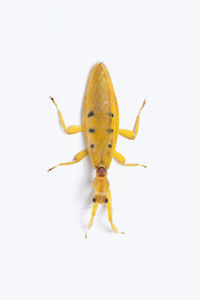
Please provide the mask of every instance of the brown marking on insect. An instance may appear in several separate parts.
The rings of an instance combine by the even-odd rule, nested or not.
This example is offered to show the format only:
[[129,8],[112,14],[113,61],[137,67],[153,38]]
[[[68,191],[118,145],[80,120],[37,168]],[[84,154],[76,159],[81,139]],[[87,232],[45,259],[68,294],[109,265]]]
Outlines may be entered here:
[[97,175],[101,177],[104,177],[105,176],[107,172],[105,168],[103,167],[99,167],[97,170]]

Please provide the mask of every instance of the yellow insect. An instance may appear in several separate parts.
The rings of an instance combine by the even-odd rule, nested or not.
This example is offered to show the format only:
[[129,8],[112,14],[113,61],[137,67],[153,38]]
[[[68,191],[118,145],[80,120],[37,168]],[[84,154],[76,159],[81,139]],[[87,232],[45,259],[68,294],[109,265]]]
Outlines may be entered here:
[[[109,168],[113,157],[121,164],[125,166],[141,166],[146,168],[146,166],[136,163],[125,163],[125,159],[124,156],[115,150],[118,134],[132,140],[136,138],[138,132],[140,116],[141,111],[147,101],[144,100],[137,116],[135,126],[133,131],[123,129],[119,129],[119,114],[118,105],[111,79],[108,71],[106,67],[103,63],[98,63],[92,69],[88,81],[83,104],[82,117],[82,126],[71,126],[67,128],[64,121],[61,113],[53,98],[50,97],[57,109],[61,125],[67,134],[75,134],[73,133],[83,132],[87,148],[76,154],[73,162],[61,163],[49,169],[48,171],[52,171],[55,167],[74,164],[80,161],[89,154],[91,160],[93,165],[96,170],[96,178],[94,179],[93,186],[95,191],[93,201],[92,216],[88,225],[88,230],[92,227],[93,221],[99,204],[106,203],[107,207],[109,221],[112,228],[115,233],[119,232],[113,223],[112,214],[112,206],[111,193],[109,187],[109,182],[107,178],[107,171]],[[85,237],[87,237],[87,233],[86,231]]]

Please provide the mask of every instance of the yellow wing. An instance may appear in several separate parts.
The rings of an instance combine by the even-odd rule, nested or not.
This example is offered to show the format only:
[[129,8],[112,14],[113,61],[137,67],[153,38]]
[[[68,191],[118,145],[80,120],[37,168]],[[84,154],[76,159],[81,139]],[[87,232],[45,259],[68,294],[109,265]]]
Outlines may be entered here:
[[84,100],[83,104],[82,119],[82,123],[83,131],[87,148],[89,153],[90,158],[95,168],[103,167],[108,169],[112,160],[117,140],[119,125],[119,113],[118,106],[115,94],[110,76],[107,69],[103,63],[99,63],[94,66],[91,71],[88,82],[87,86]]

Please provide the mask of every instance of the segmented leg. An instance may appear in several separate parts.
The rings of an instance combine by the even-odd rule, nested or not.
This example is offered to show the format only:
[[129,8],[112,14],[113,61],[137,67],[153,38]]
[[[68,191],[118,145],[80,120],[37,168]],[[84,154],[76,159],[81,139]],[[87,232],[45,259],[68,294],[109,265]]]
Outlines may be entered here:
[[138,131],[139,127],[140,115],[141,111],[143,108],[146,102],[146,100],[144,100],[142,105],[137,116],[135,124],[134,129],[133,131],[124,129],[119,129],[118,133],[123,136],[129,139],[134,140],[136,138]]
[[146,168],[146,166],[141,164],[135,163],[125,163],[125,161],[126,161],[124,156],[115,150],[114,154],[114,158],[121,164],[125,166],[140,166]]
[[93,221],[98,207],[98,203],[93,203],[92,214],[90,221],[89,221],[87,230],[85,234],[85,238],[87,238],[87,234],[88,230],[92,227]]
[[70,134],[72,134],[77,133],[82,131],[82,126],[78,126],[72,125],[74,126],[69,126],[67,129],[61,113],[55,101],[51,96],[50,98],[56,107],[58,114],[61,125],[65,132],[65,133]]
[[110,190],[109,190],[107,195],[108,199],[107,205],[108,217],[110,224],[114,232],[117,233],[125,234],[124,232],[120,232],[113,223],[112,216],[112,203],[111,194]]
[[83,150],[77,154],[76,155],[74,158],[74,161],[72,162],[61,163],[49,169],[48,172],[52,170],[58,166],[62,166],[69,165],[77,163],[83,159],[83,158],[87,156],[88,152],[86,149],[84,150]]

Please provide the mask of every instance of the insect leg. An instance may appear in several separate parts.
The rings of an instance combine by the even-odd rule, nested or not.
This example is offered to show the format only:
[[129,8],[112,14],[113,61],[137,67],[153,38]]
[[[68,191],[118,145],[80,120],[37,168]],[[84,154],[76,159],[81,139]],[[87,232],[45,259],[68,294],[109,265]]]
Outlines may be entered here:
[[83,150],[77,154],[76,155],[74,158],[74,161],[72,162],[61,163],[49,169],[48,172],[52,170],[58,166],[62,166],[69,165],[77,163],[83,159],[83,158],[87,156],[88,152],[86,149],[84,150]]
[[125,163],[126,161],[124,156],[115,150],[114,154],[114,158],[121,164],[125,166],[141,166],[145,168],[146,168],[146,166],[141,164],[135,163]]
[[92,214],[91,218],[88,224],[88,228],[85,234],[85,238],[87,238],[87,232],[92,226],[95,215],[98,207],[98,203],[93,203]]
[[60,111],[55,101],[51,96],[50,98],[56,107],[58,114],[61,125],[65,132],[66,133],[68,134],[72,134],[77,133],[82,131],[82,126],[69,126],[67,129],[64,121],[64,120]]
[[110,224],[112,228],[115,233],[119,233],[124,234],[124,232],[122,232],[118,231],[116,227],[113,223],[112,218],[112,202],[110,189],[107,194],[108,200],[107,205],[108,217]]
[[141,111],[143,108],[146,102],[146,100],[144,100],[142,105],[137,116],[135,124],[134,129],[133,131],[124,129],[119,129],[118,133],[123,136],[129,139],[134,140],[136,138],[138,131],[139,127],[140,115]]

